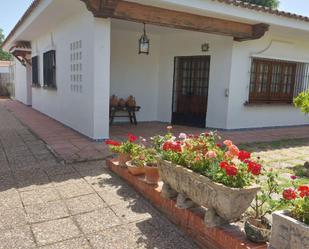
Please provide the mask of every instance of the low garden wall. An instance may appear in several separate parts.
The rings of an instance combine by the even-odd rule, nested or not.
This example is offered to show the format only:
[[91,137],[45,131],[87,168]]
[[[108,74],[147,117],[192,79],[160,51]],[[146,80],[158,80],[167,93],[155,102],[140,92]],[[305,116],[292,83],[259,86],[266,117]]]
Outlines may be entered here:
[[143,176],[141,177],[131,175],[126,168],[119,167],[117,159],[108,159],[107,164],[108,168],[125,180],[137,190],[141,194],[146,198],[158,209],[163,213],[175,224],[196,242],[201,248],[218,249],[267,249],[267,244],[256,244],[251,242],[246,239],[245,233],[240,230],[239,226],[231,224],[218,227],[206,227],[204,220],[204,214],[201,209],[180,209],[176,207],[176,201],[164,198],[160,196],[162,186],[162,182],[158,186],[150,185],[146,183]]

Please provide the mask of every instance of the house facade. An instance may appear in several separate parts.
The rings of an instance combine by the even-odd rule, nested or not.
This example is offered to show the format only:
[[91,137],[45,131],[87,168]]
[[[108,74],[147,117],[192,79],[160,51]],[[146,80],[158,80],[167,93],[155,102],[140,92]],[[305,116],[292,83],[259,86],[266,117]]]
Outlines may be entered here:
[[[114,94],[123,98],[133,95],[141,109],[137,114],[138,121],[158,121],[220,129],[237,129],[305,125],[309,125],[309,118],[293,107],[292,102],[294,96],[309,88],[309,18],[229,0],[71,0],[35,0],[4,42],[4,49],[11,51],[20,70],[15,70],[15,98],[20,101],[94,139],[104,139],[109,137],[109,97]],[[150,41],[149,54],[139,54],[139,40],[144,32],[144,23],[146,34]]]

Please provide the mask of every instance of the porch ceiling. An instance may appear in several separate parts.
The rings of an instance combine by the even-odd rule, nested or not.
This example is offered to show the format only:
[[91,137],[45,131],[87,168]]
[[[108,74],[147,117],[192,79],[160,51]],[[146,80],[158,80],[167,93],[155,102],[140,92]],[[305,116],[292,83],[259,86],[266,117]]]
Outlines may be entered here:
[[125,20],[150,24],[167,27],[215,34],[231,36],[237,41],[241,41],[257,39],[261,38],[269,28],[269,25],[261,23],[259,24],[251,24],[225,20],[212,17],[203,16],[190,13],[161,8],[157,7],[119,0],[80,0],[85,3],[88,9],[92,12],[94,16],[99,17],[108,18],[108,17]]

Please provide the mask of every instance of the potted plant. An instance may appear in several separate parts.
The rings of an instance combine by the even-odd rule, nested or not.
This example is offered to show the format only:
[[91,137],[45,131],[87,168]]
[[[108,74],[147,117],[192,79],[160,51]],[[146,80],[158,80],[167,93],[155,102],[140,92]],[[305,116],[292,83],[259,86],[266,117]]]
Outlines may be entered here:
[[183,133],[177,138],[170,132],[164,136],[158,136],[153,139],[156,148],[160,155],[159,166],[160,175],[164,183],[162,191],[163,196],[171,196],[177,192],[177,206],[187,208],[197,204],[206,207],[205,222],[208,226],[215,226],[230,222],[239,219],[249,206],[260,188],[254,182],[255,177],[261,173],[262,166],[253,160],[248,152],[239,150],[229,139],[224,142],[225,146],[217,143],[219,138],[215,132],[211,133],[203,133],[199,135],[188,135]]
[[156,156],[156,151],[153,149],[146,149],[145,158],[145,169],[146,183],[154,185],[159,183],[160,177],[159,173],[158,164]]
[[283,206],[287,209],[285,211],[273,212],[273,220],[270,244],[269,248],[274,249],[279,249],[283,248],[288,249],[304,249],[309,248],[309,186],[304,185],[297,187],[293,185],[295,187],[285,189],[282,194],[283,198],[282,199]]
[[113,141],[115,140],[109,140],[105,141],[105,145],[106,144],[110,147],[111,151],[118,154],[118,157],[119,165],[123,167],[126,166],[126,162],[131,160],[131,155],[133,150],[137,148],[139,145],[135,143],[138,139],[137,137],[131,134],[128,134],[128,137],[127,141],[123,142]]
[[140,159],[136,158],[135,158],[131,160],[126,162],[126,165],[128,169],[129,173],[130,173],[135,176],[137,176],[144,175],[145,173],[144,161]]
[[132,175],[137,176],[145,174],[145,166],[144,168],[145,160],[145,148],[142,146],[136,146],[132,149],[131,154],[131,156],[132,160],[126,162],[126,167],[127,165],[128,170]]
[[261,178],[257,178],[257,184],[261,184],[261,181],[266,182],[266,185],[259,191],[251,205],[250,204],[251,209],[249,213],[249,217],[246,219],[244,228],[247,237],[250,241],[258,243],[265,242],[269,241],[271,232],[271,226],[270,222],[265,215],[272,213],[278,206],[278,201],[273,197],[280,193],[278,189],[279,185],[277,181],[278,175],[271,169],[264,173],[265,177]]

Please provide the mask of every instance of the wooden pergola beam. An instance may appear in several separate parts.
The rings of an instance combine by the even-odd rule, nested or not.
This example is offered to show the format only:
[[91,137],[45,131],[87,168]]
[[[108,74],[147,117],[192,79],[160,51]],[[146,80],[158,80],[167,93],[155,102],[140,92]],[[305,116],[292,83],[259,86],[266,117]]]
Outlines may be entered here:
[[167,9],[157,7],[119,0],[80,0],[86,3],[87,8],[92,12],[94,16],[106,18],[108,17],[130,21],[138,22],[179,29],[202,32],[221,35],[232,36],[237,41],[241,41],[258,39],[264,36],[265,32],[269,30],[269,25],[265,24],[257,24],[253,25],[245,23],[238,22],[209,17],[183,12]]

